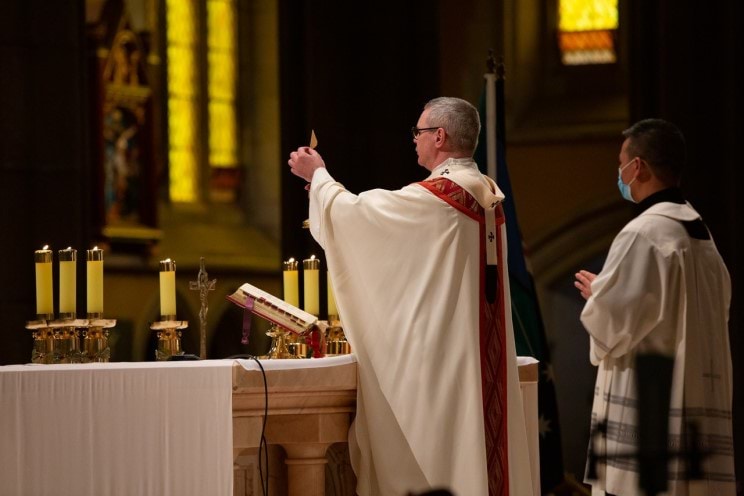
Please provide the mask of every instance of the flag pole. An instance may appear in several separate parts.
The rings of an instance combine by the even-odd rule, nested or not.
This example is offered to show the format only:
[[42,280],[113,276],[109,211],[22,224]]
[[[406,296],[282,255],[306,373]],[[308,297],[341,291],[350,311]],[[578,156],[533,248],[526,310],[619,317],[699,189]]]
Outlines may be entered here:
[[496,169],[497,160],[496,135],[492,130],[496,129],[496,113],[497,109],[496,86],[496,74],[495,70],[496,66],[493,50],[489,50],[489,55],[487,59],[488,72],[484,76],[486,84],[486,150],[487,175],[495,181],[497,180]]
[[[496,153],[495,151],[496,158],[497,170],[504,167],[506,163],[500,163],[500,161],[505,161],[506,151],[506,143],[505,102],[505,65],[502,57],[499,57],[499,61],[495,68],[496,77],[495,84],[495,106],[496,112],[495,121]],[[491,63],[495,64],[495,60]]]

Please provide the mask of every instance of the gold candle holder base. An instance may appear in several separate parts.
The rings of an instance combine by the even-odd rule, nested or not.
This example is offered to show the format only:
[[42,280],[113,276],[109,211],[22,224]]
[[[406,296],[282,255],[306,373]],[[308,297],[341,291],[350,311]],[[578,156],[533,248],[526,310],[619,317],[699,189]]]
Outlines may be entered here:
[[110,359],[110,349],[108,340],[110,329],[116,325],[116,319],[89,318],[88,324],[83,331],[83,341],[82,358],[84,363],[107,363]]
[[284,329],[278,326],[272,326],[266,333],[266,335],[272,338],[271,348],[266,356],[269,359],[288,359],[301,358],[296,355],[295,350],[290,351],[289,346],[288,339],[291,339],[290,333]]
[[32,330],[33,344],[31,362],[37,364],[50,364],[54,363],[54,352],[55,348],[54,343],[54,333],[52,329],[46,326],[46,321],[43,326],[35,327],[29,327],[34,323],[30,323],[25,327]]
[[73,314],[68,314],[74,318],[50,320],[45,319],[27,322],[26,328],[32,331],[34,342],[31,359],[33,363],[49,364],[68,363],[82,363],[82,357],[80,349],[79,332],[77,328],[85,325],[86,321],[81,319],[75,319]]
[[54,330],[55,352],[54,350],[55,363],[83,363],[82,354],[80,348],[79,332],[75,326],[64,326]]
[[[115,326],[117,320],[100,318],[88,319],[63,318],[59,319],[43,319],[27,322],[26,328],[32,331],[32,335],[34,340],[31,359],[32,363],[45,364],[103,362],[108,362],[110,357],[110,350],[108,344],[109,329]],[[80,339],[80,329],[83,329],[83,347],[81,350]]]
[[308,346],[305,340],[304,336],[292,333],[287,336],[287,348],[289,352],[294,358],[303,359],[308,357]]
[[351,347],[346,338],[340,320],[329,317],[330,324],[326,331],[326,356],[332,356],[350,354],[351,352]]
[[157,331],[158,344],[155,353],[155,357],[157,361],[164,361],[168,360],[173,356],[179,356],[185,354],[181,347],[180,339],[182,334],[181,330],[188,327],[188,321],[162,320],[151,324],[150,329]]

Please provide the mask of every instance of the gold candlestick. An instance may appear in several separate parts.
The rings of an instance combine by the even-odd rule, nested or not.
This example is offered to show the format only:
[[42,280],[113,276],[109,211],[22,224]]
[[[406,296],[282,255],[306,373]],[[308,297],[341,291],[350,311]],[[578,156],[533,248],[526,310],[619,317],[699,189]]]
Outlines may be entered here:
[[188,322],[176,320],[176,282],[175,278],[176,264],[174,260],[168,259],[159,262],[160,300],[160,306],[161,320],[151,324],[150,328],[157,332],[158,342],[155,357],[157,361],[169,360],[173,356],[183,355],[185,351],[181,350],[181,341],[182,329],[188,328]]
[[267,355],[267,358],[272,359],[288,359],[299,358],[288,349],[287,338],[290,333],[281,327],[279,326],[273,326],[265,333],[272,338],[272,342],[271,347]]
[[160,270],[159,278],[160,284],[160,312],[162,321],[170,320],[175,321],[176,317],[176,286],[175,277],[176,265],[175,260],[167,259],[159,262]]
[[163,361],[168,360],[173,356],[183,355],[184,351],[181,348],[181,344],[180,339],[182,334],[181,330],[188,327],[188,321],[164,320],[151,324],[151,329],[157,331],[158,342],[155,357],[157,361]]
[[326,355],[329,356],[347,354],[351,354],[351,347],[346,338],[340,321],[337,316],[329,316],[329,326],[326,331]]
[[108,340],[110,329],[114,327],[116,323],[116,319],[104,319],[100,318],[90,318],[84,327],[83,336],[82,361],[85,363],[107,363],[110,359],[110,349]]

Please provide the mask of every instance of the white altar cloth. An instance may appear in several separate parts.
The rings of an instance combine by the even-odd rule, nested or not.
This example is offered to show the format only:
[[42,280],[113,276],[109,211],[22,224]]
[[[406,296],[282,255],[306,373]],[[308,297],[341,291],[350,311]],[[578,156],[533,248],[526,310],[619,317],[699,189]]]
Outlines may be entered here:
[[45,365],[16,365],[0,367],[0,495],[159,495],[231,495],[233,488],[232,447],[232,360],[204,361]]
[[[356,357],[352,354],[347,355],[331,356],[322,358],[300,359],[273,359],[269,360],[263,359],[259,360],[264,370],[290,370],[310,368],[319,368],[345,365],[356,362]],[[238,359],[237,362],[247,370],[261,370],[254,360],[248,359]]]

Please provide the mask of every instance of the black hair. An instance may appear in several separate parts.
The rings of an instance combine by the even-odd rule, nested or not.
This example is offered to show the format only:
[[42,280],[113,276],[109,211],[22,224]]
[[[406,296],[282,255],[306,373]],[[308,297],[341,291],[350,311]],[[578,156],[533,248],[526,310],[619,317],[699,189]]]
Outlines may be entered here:
[[627,150],[629,157],[639,157],[648,163],[656,177],[663,182],[672,185],[678,185],[686,159],[686,144],[683,134],[673,123],[660,119],[645,119],[634,124],[621,134],[629,140]]

